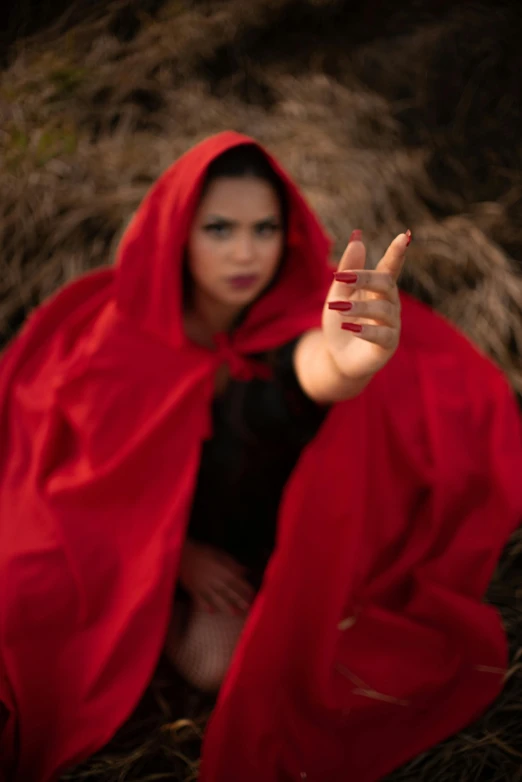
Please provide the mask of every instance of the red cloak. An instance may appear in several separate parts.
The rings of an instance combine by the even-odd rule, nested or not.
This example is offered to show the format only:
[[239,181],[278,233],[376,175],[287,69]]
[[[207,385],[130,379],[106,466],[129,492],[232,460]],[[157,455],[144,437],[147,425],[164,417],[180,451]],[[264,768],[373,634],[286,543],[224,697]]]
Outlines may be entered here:
[[[181,269],[184,244],[207,166],[220,152],[250,139],[228,132],[199,145],[168,170],[147,196],[121,242],[117,266],[79,279],[38,310],[0,363],[0,700],[10,715],[0,735],[0,775],[10,782],[48,782],[104,745],[133,710],[150,679],[163,645],[203,438],[209,435],[214,372],[224,359],[236,375],[250,370],[244,355],[274,348],[317,324],[329,281],[327,238],[293,184],[272,160],[287,186],[290,201],[288,256],[278,284],[253,308],[231,344],[222,340],[216,352],[197,347],[184,336],[181,317]],[[204,748],[202,782],[264,782],[296,779],[369,782],[473,720],[499,692],[506,664],[506,644],[497,613],[480,602],[502,547],[522,515],[522,451],[518,411],[502,374],[447,323],[407,297],[403,297],[404,331],[399,352],[359,398],[335,406],[289,480],[281,508],[277,548],[220,697]]]

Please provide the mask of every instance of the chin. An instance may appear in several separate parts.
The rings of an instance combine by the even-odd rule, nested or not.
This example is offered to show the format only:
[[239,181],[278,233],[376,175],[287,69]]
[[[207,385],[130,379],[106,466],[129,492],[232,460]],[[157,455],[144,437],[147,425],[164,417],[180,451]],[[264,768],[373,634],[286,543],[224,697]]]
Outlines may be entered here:
[[242,290],[232,291],[227,291],[227,295],[222,297],[222,303],[231,306],[237,306],[243,308],[252,304],[253,304],[260,295],[264,288],[255,287],[257,289],[248,291]]

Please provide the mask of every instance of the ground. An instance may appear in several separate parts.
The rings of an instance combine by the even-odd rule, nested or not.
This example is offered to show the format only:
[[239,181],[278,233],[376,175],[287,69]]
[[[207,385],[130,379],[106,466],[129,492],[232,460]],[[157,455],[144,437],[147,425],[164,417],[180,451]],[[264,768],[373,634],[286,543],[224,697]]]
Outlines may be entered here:
[[[446,315],[501,365],[522,398],[522,184],[521,17],[517,5],[506,3],[440,3],[344,2],[340,0],[156,1],[114,0],[108,3],[80,4],[78,12],[11,50],[8,66],[0,74],[0,247],[0,332],[4,344],[16,332],[30,310],[62,284],[84,270],[111,261],[121,233],[150,184],[183,150],[210,133],[231,127],[255,136],[270,148],[294,176],[334,237],[334,255],[340,254],[353,228],[363,228],[371,263],[375,263],[391,237],[409,226],[414,237],[402,286]],[[512,668],[503,696],[477,724],[393,775],[392,780],[520,780],[522,684],[518,661],[522,644],[520,535],[515,536],[490,590],[490,599],[499,607],[510,631]],[[172,683],[168,669],[162,668],[142,707],[116,743],[70,779],[129,780],[192,778],[197,774],[197,728],[175,720],[189,716],[203,719],[208,707]]]

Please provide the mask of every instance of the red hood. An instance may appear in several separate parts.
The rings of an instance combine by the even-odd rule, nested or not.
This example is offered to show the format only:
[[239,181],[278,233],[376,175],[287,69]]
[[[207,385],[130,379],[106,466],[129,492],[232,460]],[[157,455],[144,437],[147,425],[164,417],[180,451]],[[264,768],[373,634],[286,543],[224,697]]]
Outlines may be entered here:
[[286,188],[289,212],[289,223],[286,260],[282,275],[272,290],[251,308],[244,330],[249,333],[255,332],[275,319],[284,318],[288,309],[307,311],[315,305],[319,311],[324,300],[325,289],[331,278],[327,265],[330,243],[319,222],[290,178],[272,158],[252,139],[228,130],[205,140],[184,155],[162,175],[145,198],[121,242],[118,253],[117,284],[117,301],[119,310],[148,332],[174,347],[180,347],[184,340],[182,325],[182,265],[188,234],[208,167],[219,155],[232,148],[243,145],[255,146],[263,152]]

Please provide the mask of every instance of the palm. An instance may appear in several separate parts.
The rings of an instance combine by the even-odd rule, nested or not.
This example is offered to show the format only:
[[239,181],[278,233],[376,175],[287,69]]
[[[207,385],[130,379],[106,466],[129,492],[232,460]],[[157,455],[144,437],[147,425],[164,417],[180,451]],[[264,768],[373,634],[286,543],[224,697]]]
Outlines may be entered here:
[[[400,331],[400,302],[396,282],[402,268],[405,250],[410,238],[401,233],[392,243],[375,271],[365,270],[366,255],[364,246],[360,240],[350,242],[342,258],[337,271],[345,274],[354,272],[358,279],[354,285],[334,280],[327,297],[323,312],[322,327],[326,345],[341,374],[355,380],[369,377],[385,365],[397,348]],[[345,329],[350,324],[362,325],[362,332],[357,334]],[[351,304],[351,310],[339,312],[340,307],[345,308]]]
[[[363,340],[347,331],[341,330],[339,326],[339,314],[328,309],[327,303],[325,303],[322,319],[322,327],[326,342],[338,368],[342,374],[354,378],[362,378],[377,371],[384,366],[388,359],[388,351],[378,345]],[[366,301],[369,294],[358,290],[347,295],[347,300],[354,301]],[[353,322],[358,322],[357,318],[352,318]]]

